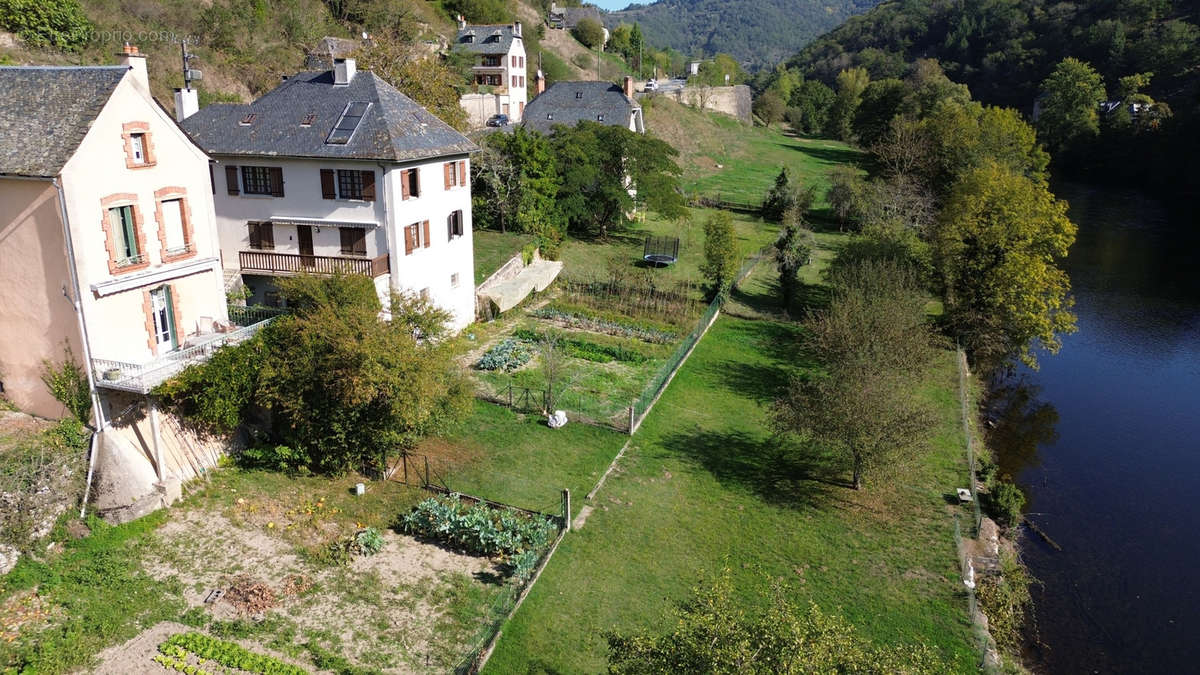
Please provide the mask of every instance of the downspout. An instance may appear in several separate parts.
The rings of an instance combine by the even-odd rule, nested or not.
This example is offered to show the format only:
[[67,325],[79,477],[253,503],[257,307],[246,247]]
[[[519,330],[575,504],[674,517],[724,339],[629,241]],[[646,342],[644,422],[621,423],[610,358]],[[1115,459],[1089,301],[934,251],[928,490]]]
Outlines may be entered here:
[[90,346],[90,342],[81,302],[82,293],[76,266],[76,260],[64,191],[57,176],[50,180],[57,192],[68,262],[68,266],[74,297],[71,298],[81,335],[85,371],[92,400],[95,427],[90,445],[88,470],[84,496],[79,517],[84,517],[90,493],[90,488],[94,474],[95,463],[97,452],[97,435],[103,431],[106,425],[100,400],[95,383]]
[[[381,167],[381,177],[384,187],[383,193],[384,199],[384,212],[383,225],[385,232],[385,244],[389,258],[389,294],[397,292],[397,273],[399,262],[398,256],[394,254],[392,233],[393,225],[396,215],[393,210],[394,202],[390,168],[395,170],[395,165],[389,166],[377,161],[377,166]],[[391,316],[391,306],[384,308],[390,320]]]

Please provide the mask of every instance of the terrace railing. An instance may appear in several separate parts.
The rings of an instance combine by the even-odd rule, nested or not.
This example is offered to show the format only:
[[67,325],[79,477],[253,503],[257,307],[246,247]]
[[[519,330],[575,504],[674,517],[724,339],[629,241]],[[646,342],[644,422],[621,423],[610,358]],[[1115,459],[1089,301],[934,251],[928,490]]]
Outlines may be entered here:
[[271,319],[287,312],[285,308],[258,305],[246,306],[229,304],[227,308],[230,322],[239,327],[245,327]]
[[374,258],[366,258],[278,253],[267,251],[240,251],[239,256],[239,263],[243,272],[259,272],[271,274],[290,274],[303,273],[326,274],[360,274],[374,278],[389,273],[389,258],[387,254]]
[[245,342],[259,332],[271,319],[267,319],[228,333],[218,333],[202,337],[203,342],[170,352],[148,362],[140,364],[99,358],[92,359],[92,367],[95,373],[96,386],[143,394],[148,393],[160,384],[192,365],[205,362],[220,348]]

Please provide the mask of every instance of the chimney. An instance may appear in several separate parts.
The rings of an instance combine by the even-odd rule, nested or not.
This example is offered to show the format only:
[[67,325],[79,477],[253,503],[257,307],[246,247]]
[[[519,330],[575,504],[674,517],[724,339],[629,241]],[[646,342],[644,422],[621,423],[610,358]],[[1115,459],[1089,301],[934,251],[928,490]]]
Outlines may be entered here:
[[522,25],[520,21],[515,21],[513,24],[513,32],[515,37],[522,38]]
[[356,63],[355,59],[345,58],[335,58],[333,67],[334,81],[334,85],[349,85],[355,76],[356,72]]
[[544,93],[546,86],[545,76],[540,68],[536,71],[535,83],[536,81],[536,91],[538,95]]
[[146,61],[146,57],[140,53],[138,47],[125,43],[121,52],[117,53],[117,60],[119,64],[130,68],[135,82],[148,94],[150,90]]
[[623,91],[625,96],[631,100],[635,99],[634,98],[633,78],[630,76],[625,76],[623,80]]
[[466,23],[465,19],[463,15],[460,14],[456,16],[459,30],[462,30],[466,28]]
[[180,122],[197,112],[199,107],[198,102],[198,90],[187,88],[189,89],[174,89],[175,112],[176,120]]

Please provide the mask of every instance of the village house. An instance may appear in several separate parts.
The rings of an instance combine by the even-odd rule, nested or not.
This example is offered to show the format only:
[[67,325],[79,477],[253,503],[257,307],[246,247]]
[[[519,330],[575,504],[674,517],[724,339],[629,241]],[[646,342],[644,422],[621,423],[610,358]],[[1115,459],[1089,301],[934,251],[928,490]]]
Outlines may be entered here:
[[[559,6],[553,1],[547,11],[546,20],[548,26],[553,29],[573,30],[583,19],[591,19],[604,26],[603,18],[599,10],[595,6],[575,7],[563,7]],[[609,36],[608,28],[604,28],[604,41],[606,44]]]
[[481,126],[492,114],[506,114],[513,123],[522,121],[528,99],[526,77],[526,54],[522,33],[522,26],[519,21],[509,25],[469,25],[459,16],[458,29],[453,47],[474,55],[473,83],[480,92],[462,97],[461,104],[471,118],[474,126]]
[[66,413],[41,380],[42,360],[61,361],[67,346],[83,365],[92,387],[96,421],[101,428],[121,396],[142,395],[193,361],[205,358],[211,348],[244,335],[228,323],[207,157],[151,97],[144,56],[128,45],[115,66],[76,67],[42,66],[0,68],[0,233],[0,380],[4,394],[22,410],[56,419]]
[[575,126],[578,122],[586,120],[608,125],[623,126],[637,133],[645,133],[642,107],[634,99],[633,81],[631,77],[625,77],[622,86],[600,81],[569,81],[557,82],[543,91],[544,81],[539,71],[537,82],[539,93],[528,105],[523,126],[548,135],[555,125]]
[[370,71],[357,72],[354,59],[335,59],[332,71],[299,72],[251,104],[214,104],[191,114],[184,106],[182,127],[214,160],[215,209],[225,273],[231,291],[244,284],[250,304],[279,305],[275,278],[304,272],[361,274],[372,279],[382,300],[392,291],[417,293],[453,314],[452,327],[458,330],[475,319],[469,154],[478,149],[473,143]]

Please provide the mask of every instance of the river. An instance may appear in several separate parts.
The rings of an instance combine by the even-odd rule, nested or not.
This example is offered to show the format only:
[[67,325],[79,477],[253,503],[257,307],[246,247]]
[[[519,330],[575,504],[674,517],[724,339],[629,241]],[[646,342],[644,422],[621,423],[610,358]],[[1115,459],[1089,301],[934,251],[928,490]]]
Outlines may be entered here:
[[1066,337],[1059,355],[1039,354],[1040,370],[1021,369],[995,389],[988,413],[995,427],[989,437],[1003,472],[1013,476],[1028,496],[1027,516],[1063,548],[1058,552],[1027,530],[1023,538],[1023,558],[1042,585],[1033,587],[1038,645],[1027,650],[1031,667],[1043,673],[1133,673],[1196,672],[1200,665],[1200,405],[1200,234],[1194,206],[1170,209],[1140,193],[1067,184],[1054,186],[1057,195],[1069,201],[1079,235],[1067,262],[1076,302],[1079,332]]

